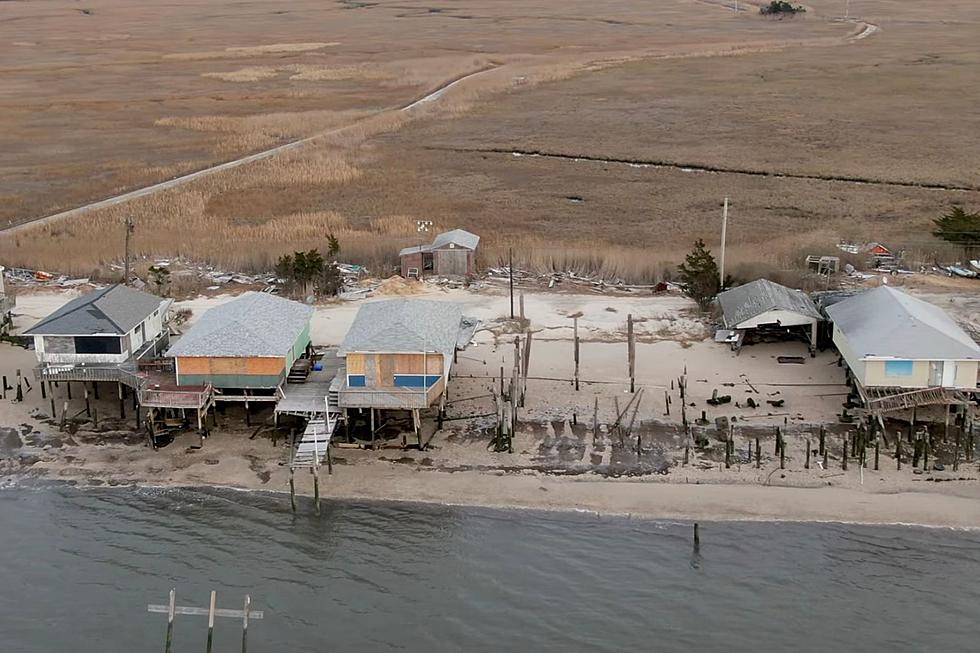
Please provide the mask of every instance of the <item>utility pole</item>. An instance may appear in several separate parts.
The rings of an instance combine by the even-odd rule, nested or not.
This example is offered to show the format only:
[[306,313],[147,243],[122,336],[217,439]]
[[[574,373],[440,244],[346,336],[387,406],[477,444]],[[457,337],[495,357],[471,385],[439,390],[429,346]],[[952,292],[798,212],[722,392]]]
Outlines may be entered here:
[[723,213],[723,217],[721,237],[720,265],[719,269],[720,279],[720,286],[723,290],[725,281],[725,261],[727,232],[728,210],[728,197],[724,197]]
[[124,271],[123,284],[128,285],[130,281],[130,245],[131,235],[134,231],[135,226],[130,215],[125,218],[125,241],[124,264]]
[[514,320],[514,286],[513,263],[513,255],[512,248],[509,248],[509,281],[510,303],[510,319]]
[[417,231],[419,235],[419,242],[418,249],[420,258],[419,265],[419,280],[423,280],[424,268],[424,262],[425,264],[422,240],[422,235],[428,232],[433,223],[431,220],[416,220],[417,227]]

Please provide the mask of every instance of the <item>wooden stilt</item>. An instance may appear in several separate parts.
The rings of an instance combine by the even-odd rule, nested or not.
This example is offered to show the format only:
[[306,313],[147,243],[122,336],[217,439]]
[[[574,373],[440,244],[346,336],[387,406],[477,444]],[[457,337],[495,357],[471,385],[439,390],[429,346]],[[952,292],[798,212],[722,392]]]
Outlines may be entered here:
[[759,438],[755,438],[755,447],[756,469],[761,468],[761,444]]
[[805,465],[805,469],[810,470],[811,447],[809,438],[806,441],[806,452]]
[[120,419],[124,421],[126,417],[125,408],[125,402],[124,387],[122,383],[118,383],[118,393],[119,399]]
[[295,470],[291,465],[289,472],[290,503],[292,512],[295,513],[297,509],[296,506],[295,483],[294,474]]
[[84,393],[85,407],[86,415],[90,417],[91,415],[91,409],[90,405],[89,392],[87,383],[83,383]]
[[[70,401],[72,398],[71,385],[71,381],[66,381],[67,399]],[[4,377],[4,385],[6,389],[6,377]],[[4,400],[6,397],[6,390],[4,390]]]
[[99,384],[97,381],[93,381],[92,385],[93,387],[94,398],[98,401],[100,399],[99,390]]
[[46,395],[45,382],[42,380],[40,383],[41,398],[46,400]]
[[52,420],[57,420],[56,407],[55,399],[52,395],[50,399],[51,412],[51,416]]
[[375,440],[376,436],[375,429],[375,412],[374,408],[370,408],[370,423],[371,441],[372,449],[377,449]]

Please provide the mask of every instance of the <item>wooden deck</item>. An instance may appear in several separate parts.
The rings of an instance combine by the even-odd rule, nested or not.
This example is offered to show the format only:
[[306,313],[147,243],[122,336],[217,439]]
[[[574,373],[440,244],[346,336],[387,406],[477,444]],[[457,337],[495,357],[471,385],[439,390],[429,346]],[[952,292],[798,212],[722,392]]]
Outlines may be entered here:
[[344,408],[365,408],[407,410],[428,408],[437,402],[445,387],[445,379],[441,376],[438,381],[428,388],[396,387],[351,387],[346,384],[346,374],[342,374],[339,390],[339,407]]

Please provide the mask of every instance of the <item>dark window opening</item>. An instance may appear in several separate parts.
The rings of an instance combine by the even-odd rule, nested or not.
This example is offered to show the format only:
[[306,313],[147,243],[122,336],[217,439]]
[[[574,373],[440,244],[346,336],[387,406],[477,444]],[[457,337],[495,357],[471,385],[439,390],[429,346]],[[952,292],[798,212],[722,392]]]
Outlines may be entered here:
[[119,354],[122,352],[121,345],[121,338],[112,336],[89,336],[87,337],[75,337],[75,352],[79,354]]
[[423,271],[432,271],[434,268],[434,259],[432,254],[423,254]]

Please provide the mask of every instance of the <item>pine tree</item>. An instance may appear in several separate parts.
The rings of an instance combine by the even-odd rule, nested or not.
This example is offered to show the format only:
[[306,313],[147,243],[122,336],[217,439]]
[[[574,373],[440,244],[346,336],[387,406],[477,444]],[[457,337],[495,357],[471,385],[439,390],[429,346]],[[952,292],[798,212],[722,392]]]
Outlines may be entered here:
[[685,263],[678,268],[681,281],[684,285],[686,294],[696,301],[702,310],[706,310],[711,302],[721,289],[720,284],[718,266],[712,254],[706,247],[702,239],[698,239],[694,244],[694,249],[686,256]]
[[960,245],[964,248],[964,252],[968,259],[980,246],[980,212],[968,213],[961,207],[955,206],[939,218],[934,219],[935,229],[932,233],[935,237]]

